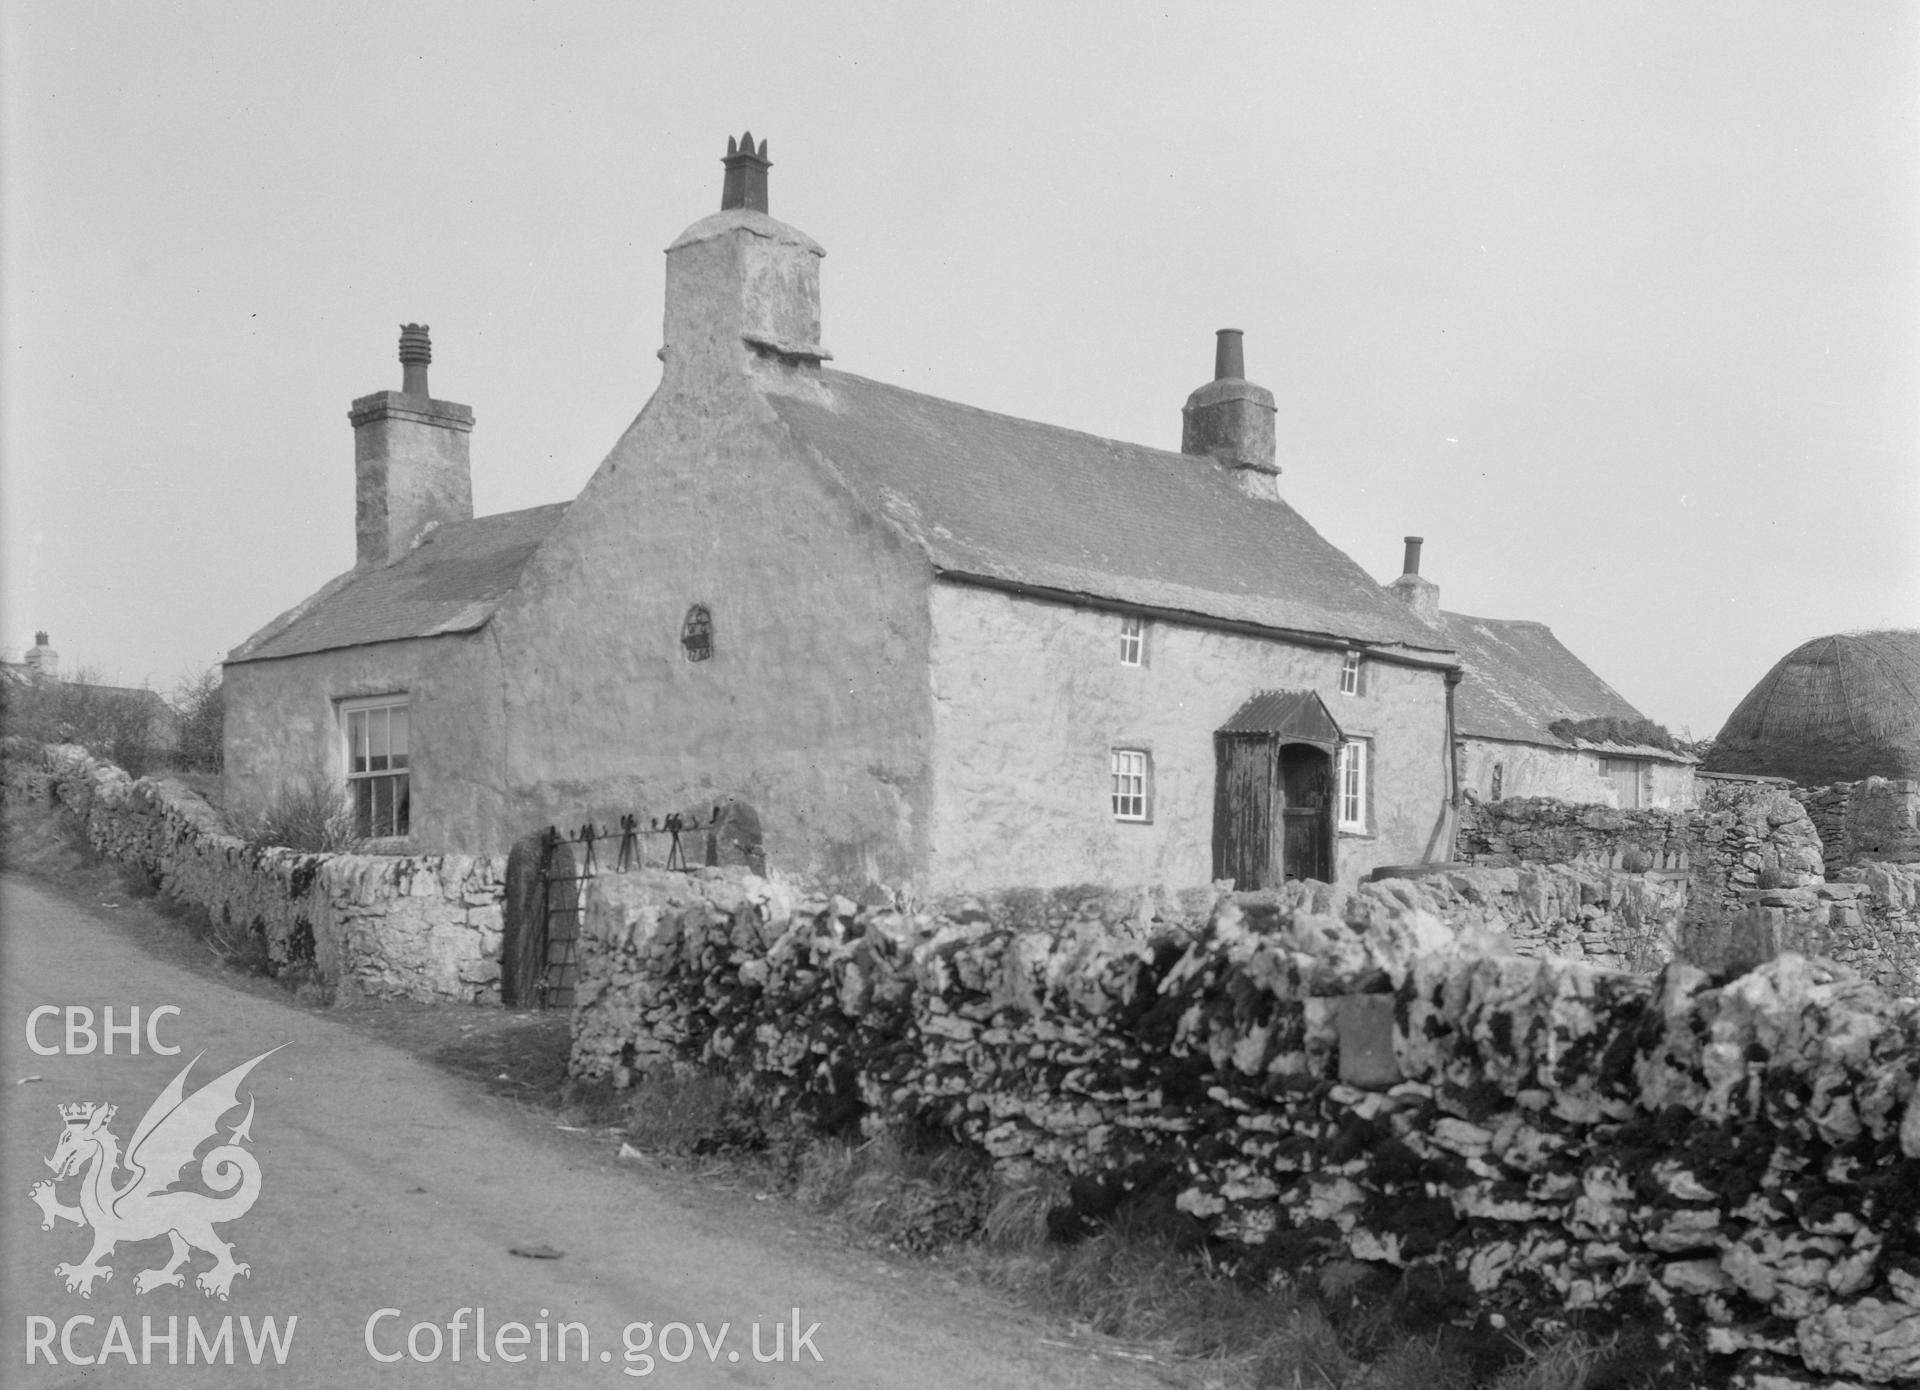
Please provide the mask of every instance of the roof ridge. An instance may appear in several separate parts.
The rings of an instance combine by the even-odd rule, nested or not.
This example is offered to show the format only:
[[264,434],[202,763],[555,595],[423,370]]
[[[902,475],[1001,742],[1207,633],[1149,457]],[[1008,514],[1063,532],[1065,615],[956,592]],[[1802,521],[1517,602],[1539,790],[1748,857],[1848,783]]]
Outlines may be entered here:
[[1172,460],[1192,460],[1197,463],[1212,461],[1204,456],[1197,456],[1044,421],[993,410],[834,368],[822,368],[821,376],[841,378],[893,392],[935,402],[961,411],[1008,421],[1024,426],[1040,428],[1108,445],[1161,455]]
[[1533,627],[1552,634],[1551,625],[1539,620],[1529,619],[1499,618],[1468,614],[1447,610],[1441,610],[1441,617],[1449,620],[1458,619],[1464,621],[1486,623],[1496,623],[1507,626],[1522,626]]

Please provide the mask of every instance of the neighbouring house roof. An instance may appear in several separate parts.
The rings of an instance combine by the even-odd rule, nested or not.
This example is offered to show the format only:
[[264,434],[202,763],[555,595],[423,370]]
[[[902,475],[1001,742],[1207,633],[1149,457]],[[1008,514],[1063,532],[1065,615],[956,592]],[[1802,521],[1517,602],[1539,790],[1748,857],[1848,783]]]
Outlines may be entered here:
[[1274,736],[1284,742],[1304,742],[1331,748],[1343,742],[1345,737],[1319,695],[1312,690],[1275,690],[1256,693],[1215,732],[1231,735],[1245,734]]
[[1920,778],[1920,629],[1888,629],[1827,635],[1803,643],[1777,662],[1732,712],[1707,755],[1705,766],[1712,771],[1783,776],[1809,785],[1874,777]]
[[353,570],[333,580],[305,602],[274,620],[229,654],[229,663],[264,660],[379,642],[465,632],[480,628],[517,583],[523,568],[570,504],[560,503],[477,518],[435,528],[404,557],[390,565]]
[[1561,739],[1549,727],[1554,721],[1605,718],[1640,720],[1642,715],[1556,638],[1548,626],[1535,621],[1490,619],[1442,611],[1441,624],[1459,654],[1465,674],[1456,694],[1456,728],[1459,736],[1518,742],[1680,762],[1692,761],[1687,756],[1650,745],[1631,745]]
[[836,371],[821,371],[821,397],[769,395],[770,403],[798,442],[812,451],[859,496],[919,543],[937,571],[952,577],[1008,584],[1309,634],[1447,654],[1449,643],[1385,593],[1363,569],[1319,534],[1287,503],[1248,498],[1214,461],[1117,441],[977,409]]

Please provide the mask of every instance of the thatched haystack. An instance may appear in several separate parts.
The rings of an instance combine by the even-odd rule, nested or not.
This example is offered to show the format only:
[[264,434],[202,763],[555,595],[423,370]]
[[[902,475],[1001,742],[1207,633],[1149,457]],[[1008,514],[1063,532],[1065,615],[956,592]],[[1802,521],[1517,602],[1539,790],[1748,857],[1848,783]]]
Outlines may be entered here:
[[1734,710],[1703,763],[1703,771],[1783,776],[1808,785],[1861,780],[1869,776],[1920,778],[1920,630],[1904,629],[1836,634],[1807,641],[1777,663]]

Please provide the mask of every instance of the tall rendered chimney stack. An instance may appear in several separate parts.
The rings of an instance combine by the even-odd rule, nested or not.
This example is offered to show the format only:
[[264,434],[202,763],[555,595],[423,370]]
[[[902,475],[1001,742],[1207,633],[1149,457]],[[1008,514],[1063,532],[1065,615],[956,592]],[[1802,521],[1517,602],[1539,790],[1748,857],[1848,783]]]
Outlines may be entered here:
[[1279,500],[1274,397],[1270,391],[1245,379],[1243,336],[1239,329],[1222,329],[1217,331],[1214,379],[1191,393],[1183,409],[1182,453],[1211,458],[1230,473],[1239,488],[1249,496],[1269,500]]
[[473,518],[468,438],[475,419],[469,406],[433,399],[427,390],[431,348],[428,325],[406,324],[400,329],[399,356],[403,371],[402,390],[379,392],[354,400],[349,417],[355,436],[356,511],[356,565],[361,568],[383,566],[402,558],[431,528]]
[[747,132],[728,141],[720,209],[691,224],[667,249],[663,346],[660,352],[668,389],[685,384],[702,391],[716,381],[751,371],[812,371],[831,355],[821,345],[819,265],[825,253],[810,237],[768,215],[768,142]]

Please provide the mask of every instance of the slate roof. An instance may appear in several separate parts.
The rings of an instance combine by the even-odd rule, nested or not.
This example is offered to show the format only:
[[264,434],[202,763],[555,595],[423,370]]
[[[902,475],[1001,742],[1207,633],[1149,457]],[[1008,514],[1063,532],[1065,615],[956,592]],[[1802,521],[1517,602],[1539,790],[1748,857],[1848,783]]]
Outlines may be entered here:
[[[1456,726],[1461,735],[1562,747],[1572,747],[1548,728],[1555,720],[1602,718],[1639,719],[1644,717],[1556,638],[1546,625],[1534,621],[1490,619],[1442,611],[1441,621],[1467,672],[1456,693]],[[1688,760],[1668,751],[1647,746],[1586,744],[1580,746],[1679,761]]]
[[825,400],[772,394],[767,399],[794,437],[840,476],[854,492],[913,537],[942,573],[1303,632],[1446,653],[1447,641],[1418,620],[1286,503],[1250,500],[1210,461],[984,411],[836,371],[822,371]]
[[403,558],[391,565],[349,572],[335,579],[313,596],[269,624],[228,655],[231,663],[269,659],[379,642],[470,631],[482,626],[517,582],[524,566],[570,504],[560,503],[477,518],[436,528]]
[[[896,523],[941,573],[1416,651],[1441,662],[1451,655],[1446,638],[1419,621],[1284,502],[1251,500],[1209,461],[988,412],[839,372],[820,372],[825,399],[767,396],[797,444],[815,454],[864,504]],[[557,504],[442,526],[395,564],[344,574],[231,652],[230,663],[263,660],[386,641],[472,631],[486,622],[569,504]]]

